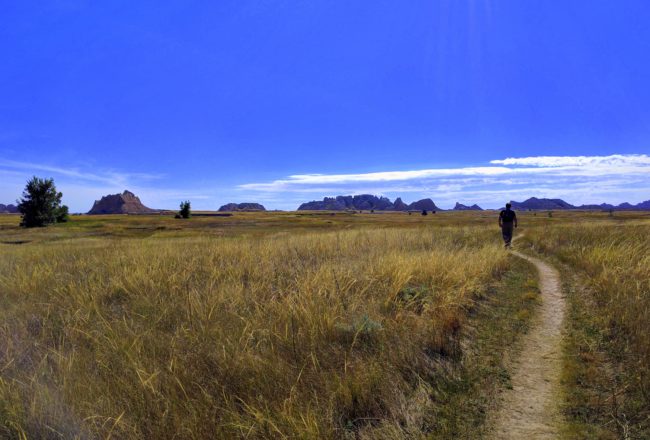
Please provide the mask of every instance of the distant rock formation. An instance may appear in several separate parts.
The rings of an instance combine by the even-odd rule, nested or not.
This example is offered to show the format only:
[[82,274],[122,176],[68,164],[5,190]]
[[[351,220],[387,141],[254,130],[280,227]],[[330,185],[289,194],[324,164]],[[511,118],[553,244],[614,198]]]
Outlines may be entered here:
[[636,205],[635,206],[636,209],[649,210],[650,210],[650,200],[646,200],[646,201],[641,202]]
[[[298,211],[309,210],[319,211],[317,210],[340,211],[346,210],[385,211],[442,211],[430,198],[423,199],[407,205],[400,197],[393,202],[385,197],[366,194],[361,195],[349,196],[326,197],[320,201],[312,201],[301,204]],[[635,205],[625,202],[616,206],[608,203],[576,206],[561,199],[554,199],[532,197],[522,202],[510,201],[514,210],[605,210],[650,210],[650,199]],[[477,203],[469,206],[456,202],[453,211],[480,211],[484,210]]]
[[[604,209],[627,210],[650,210],[650,200],[647,200],[634,205],[627,202],[622,203],[616,206],[608,205],[606,204],[598,205],[602,207],[606,205],[609,207]],[[579,207],[582,208],[584,207]]]
[[441,211],[430,198],[426,198],[412,203],[409,206],[409,210],[418,211]]
[[18,213],[18,207],[12,204],[4,205],[5,204],[0,204],[0,213]]
[[247,211],[267,211],[263,205],[256,203],[230,203],[220,207],[218,211],[221,212],[226,212]]
[[363,194],[364,195],[330,197],[326,197],[321,201],[313,201],[301,204],[298,210],[393,210],[394,206],[390,199],[383,197],[378,197],[373,195]]
[[625,202],[618,205],[614,205],[606,203],[598,204],[588,204],[577,206],[570,204],[561,199],[549,199],[532,197],[522,202],[511,201],[512,209],[527,210],[573,210],[571,209],[583,210],[650,210],[650,200],[639,203],[635,205]]
[[483,209],[479,206],[476,204],[469,206],[462,204],[461,204],[457,202],[453,209],[453,210],[462,211],[470,211],[468,210],[475,211],[482,211]]
[[512,208],[516,210],[550,210],[575,209],[576,207],[560,199],[549,199],[543,198],[539,199],[534,197],[532,197],[522,202],[511,201]]
[[608,210],[616,208],[615,206],[607,203],[603,203],[601,204],[592,204],[582,205],[578,207],[577,208],[577,209],[588,210]]
[[93,206],[88,213],[89,215],[110,214],[141,214],[158,212],[155,210],[144,206],[138,197],[130,191],[126,190],[122,194],[118,194],[103,196],[101,200],[95,201]]
[[364,210],[387,211],[401,211],[416,210],[421,211],[425,209],[429,211],[438,211],[440,210],[431,199],[425,199],[406,205],[401,198],[397,198],[394,203],[389,199],[385,197],[366,194],[349,196],[326,197],[321,201],[312,201],[301,204],[298,210],[333,210],[337,211],[346,210]]
[[348,209],[344,204],[337,200],[340,197],[334,198],[326,197],[321,201],[312,201],[304,203],[299,206],[298,210],[343,210]]
[[398,197],[393,204],[393,209],[396,211],[408,211],[409,207],[406,203],[403,202],[401,198]]

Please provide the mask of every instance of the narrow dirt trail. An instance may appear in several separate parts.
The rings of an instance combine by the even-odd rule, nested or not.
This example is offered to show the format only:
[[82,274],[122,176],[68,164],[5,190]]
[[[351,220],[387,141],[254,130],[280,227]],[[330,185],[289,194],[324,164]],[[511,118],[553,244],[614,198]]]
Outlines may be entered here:
[[530,440],[558,438],[560,417],[558,393],[561,369],[562,341],[562,329],[566,306],[562,293],[559,273],[554,267],[536,258],[517,252],[512,252],[516,256],[527,260],[536,266],[539,274],[541,295],[541,304],[539,312],[532,320],[530,329],[521,342],[522,350],[514,364],[512,375],[512,389],[504,390],[500,409],[488,420],[489,438],[500,439],[523,439]]

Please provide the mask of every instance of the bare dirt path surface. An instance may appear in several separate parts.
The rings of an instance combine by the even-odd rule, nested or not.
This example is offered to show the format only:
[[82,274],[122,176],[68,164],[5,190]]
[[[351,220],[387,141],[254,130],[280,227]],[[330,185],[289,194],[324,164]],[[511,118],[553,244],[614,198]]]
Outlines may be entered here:
[[536,258],[514,251],[513,255],[527,260],[534,264],[539,272],[541,296],[540,310],[532,320],[530,329],[522,339],[521,352],[513,364],[512,381],[512,389],[505,390],[502,394],[502,399],[499,410],[488,420],[489,438],[498,439],[521,439],[530,440],[559,438],[559,423],[561,418],[559,410],[559,397],[558,393],[560,377],[562,348],[562,330],[566,304],[562,293],[559,273],[554,267]]

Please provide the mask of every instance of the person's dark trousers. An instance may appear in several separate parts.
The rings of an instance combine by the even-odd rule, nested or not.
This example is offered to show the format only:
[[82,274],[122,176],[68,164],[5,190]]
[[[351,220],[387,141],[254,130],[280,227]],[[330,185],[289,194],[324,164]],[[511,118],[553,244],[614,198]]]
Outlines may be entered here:
[[504,242],[506,247],[510,247],[513,235],[513,223],[503,223],[502,228],[502,234]]

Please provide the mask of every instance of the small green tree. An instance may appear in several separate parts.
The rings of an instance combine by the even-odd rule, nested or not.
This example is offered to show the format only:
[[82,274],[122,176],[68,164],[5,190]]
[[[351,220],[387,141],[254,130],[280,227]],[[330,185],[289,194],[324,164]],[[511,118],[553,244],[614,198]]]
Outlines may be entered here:
[[190,218],[191,214],[191,206],[189,201],[183,201],[185,202],[181,202],[179,214],[180,218],[186,219]]
[[57,211],[56,216],[56,222],[59,223],[63,223],[68,221],[69,219],[69,210],[67,206],[66,205],[62,205]]
[[40,227],[59,222],[67,221],[68,217],[68,207],[61,204],[62,193],[57,192],[53,179],[43,179],[35,176],[27,182],[21,198],[18,202],[18,209],[22,215],[20,225],[24,227]]

